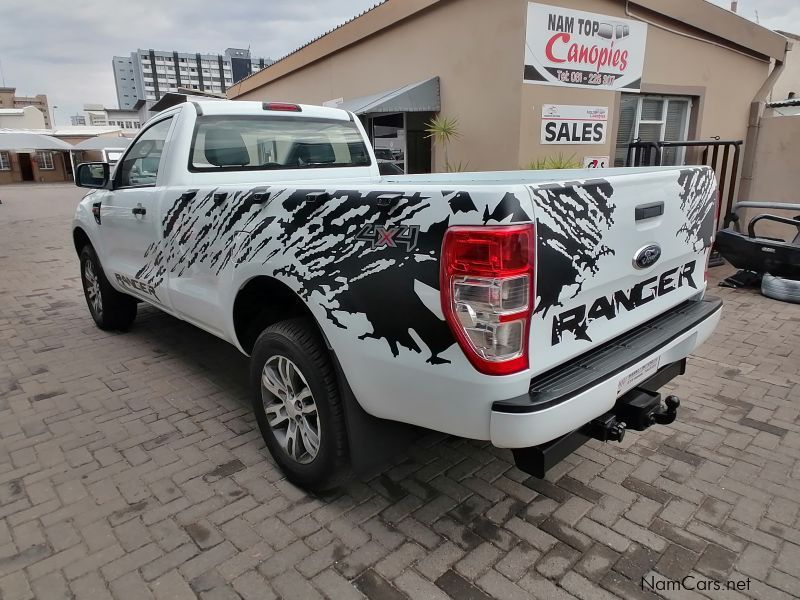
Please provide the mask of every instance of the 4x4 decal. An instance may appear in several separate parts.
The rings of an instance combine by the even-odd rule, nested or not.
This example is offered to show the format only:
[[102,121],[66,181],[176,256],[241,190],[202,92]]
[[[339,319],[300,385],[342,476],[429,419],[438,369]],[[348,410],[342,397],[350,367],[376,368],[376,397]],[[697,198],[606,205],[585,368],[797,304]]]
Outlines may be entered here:
[[412,251],[416,248],[419,231],[419,226],[415,225],[400,225],[384,227],[380,225],[368,224],[357,234],[356,239],[370,243],[373,250],[384,246],[393,248],[401,246],[408,252]]

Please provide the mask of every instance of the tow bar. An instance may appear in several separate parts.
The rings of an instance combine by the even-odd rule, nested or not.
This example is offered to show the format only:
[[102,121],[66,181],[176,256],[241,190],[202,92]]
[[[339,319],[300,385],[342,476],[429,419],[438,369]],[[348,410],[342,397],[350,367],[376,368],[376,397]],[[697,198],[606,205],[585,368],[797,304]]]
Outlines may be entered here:
[[606,442],[612,441],[621,442],[627,429],[642,431],[655,424],[670,424],[675,420],[680,403],[679,397],[673,395],[667,396],[662,404],[661,394],[637,386],[618,399],[613,409],[588,423],[579,429],[545,444],[528,448],[514,449],[513,452],[517,468],[538,478],[543,478],[549,469],[590,439]]

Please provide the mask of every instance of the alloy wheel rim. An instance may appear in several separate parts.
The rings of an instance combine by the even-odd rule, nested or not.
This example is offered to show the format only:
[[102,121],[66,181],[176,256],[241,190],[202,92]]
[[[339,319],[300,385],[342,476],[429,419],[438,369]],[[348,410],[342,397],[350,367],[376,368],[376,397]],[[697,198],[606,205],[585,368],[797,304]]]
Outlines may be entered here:
[[308,464],[315,459],[319,451],[321,431],[316,404],[312,393],[304,376],[295,363],[285,356],[276,355],[267,360],[262,372],[261,384],[262,400],[268,424],[280,446],[289,458],[301,464]]
[[102,300],[100,290],[99,280],[95,272],[91,261],[86,261],[84,269],[84,278],[86,291],[91,308],[96,315],[102,314]]

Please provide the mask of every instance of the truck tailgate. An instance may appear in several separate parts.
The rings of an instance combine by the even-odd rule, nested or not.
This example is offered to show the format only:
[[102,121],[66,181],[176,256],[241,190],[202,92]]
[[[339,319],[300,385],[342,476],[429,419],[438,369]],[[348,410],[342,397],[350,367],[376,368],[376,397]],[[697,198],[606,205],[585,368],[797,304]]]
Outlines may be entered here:
[[627,331],[705,291],[705,262],[713,239],[715,215],[716,183],[713,171],[706,167],[689,167],[647,172],[641,171],[589,180],[529,185],[534,207],[537,231],[536,272],[536,307],[530,333],[530,368],[534,375],[545,371]]

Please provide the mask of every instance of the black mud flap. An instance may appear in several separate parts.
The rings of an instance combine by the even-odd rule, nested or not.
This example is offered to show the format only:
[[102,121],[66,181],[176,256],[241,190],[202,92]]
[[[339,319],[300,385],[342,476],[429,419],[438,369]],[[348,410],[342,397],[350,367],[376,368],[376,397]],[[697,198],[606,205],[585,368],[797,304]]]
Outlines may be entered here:
[[617,401],[613,409],[586,424],[581,428],[542,445],[513,450],[515,465],[522,471],[539,478],[543,478],[547,471],[590,439],[606,442],[623,440],[626,430],[631,429],[642,431],[655,424],[669,424],[675,420],[680,402],[676,396],[667,396],[663,403],[661,396],[656,390],[675,377],[684,373],[686,360],[683,359],[660,369],[655,375],[621,396]]
[[415,441],[425,434],[426,430],[416,426],[376,417],[369,414],[362,408],[351,389],[335,354],[331,352],[338,380],[341,399],[343,404],[349,449],[350,466],[353,473],[358,476],[369,476],[375,474],[399,455]]

